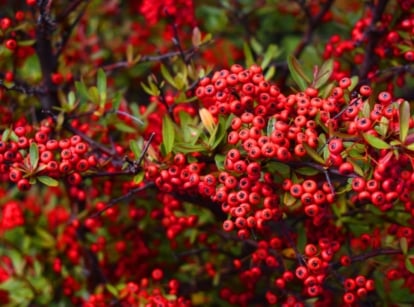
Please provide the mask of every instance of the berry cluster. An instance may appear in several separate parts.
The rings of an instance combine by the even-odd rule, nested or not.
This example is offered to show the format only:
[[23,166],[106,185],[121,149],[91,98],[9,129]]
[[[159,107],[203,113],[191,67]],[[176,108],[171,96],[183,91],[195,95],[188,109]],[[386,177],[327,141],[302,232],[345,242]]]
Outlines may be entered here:
[[80,136],[76,135],[58,140],[51,137],[52,127],[51,129],[52,121],[45,121],[37,130],[29,125],[20,125],[9,131],[8,139],[0,142],[0,174],[12,182],[16,183],[18,188],[23,191],[28,190],[32,184],[38,180],[47,185],[55,185],[54,178],[65,178],[69,184],[75,186],[80,184],[82,179],[81,174],[89,170],[89,168],[97,165],[97,161],[94,155],[89,155],[89,145],[82,140]]

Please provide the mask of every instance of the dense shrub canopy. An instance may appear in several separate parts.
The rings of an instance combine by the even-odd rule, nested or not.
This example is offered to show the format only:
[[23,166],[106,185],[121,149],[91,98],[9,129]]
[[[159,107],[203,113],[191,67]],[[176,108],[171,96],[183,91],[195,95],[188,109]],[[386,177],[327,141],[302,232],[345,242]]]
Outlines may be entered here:
[[412,109],[414,78],[414,0],[380,0],[372,1],[314,0],[210,1],[174,0],[112,1],[90,0],[56,1],[48,0],[2,1],[0,8],[0,304],[6,306],[330,306],[409,306],[414,304],[414,121]]

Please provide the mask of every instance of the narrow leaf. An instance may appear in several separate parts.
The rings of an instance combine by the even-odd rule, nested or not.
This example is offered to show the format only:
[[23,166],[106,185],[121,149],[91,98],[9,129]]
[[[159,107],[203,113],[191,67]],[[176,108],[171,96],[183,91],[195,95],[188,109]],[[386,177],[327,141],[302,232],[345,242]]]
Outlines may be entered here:
[[305,149],[307,153],[314,161],[319,163],[321,164],[325,164],[325,162],[323,158],[312,148],[306,143],[304,143],[302,144]]
[[294,56],[290,55],[287,61],[289,70],[292,78],[299,87],[300,90],[304,91],[307,87],[307,86],[310,82],[309,78],[306,76],[301,65],[297,59]]
[[414,255],[410,255],[405,258],[405,263],[406,269],[410,272],[414,274]]
[[138,144],[138,142],[134,140],[130,140],[129,144],[130,146],[130,148],[133,153],[135,158],[137,159],[139,158],[141,154],[141,150]]
[[106,96],[106,92],[107,82],[106,75],[103,69],[99,69],[97,73],[97,87],[100,95],[104,95],[103,94]]
[[46,185],[47,186],[55,187],[59,185],[59,182],[55,179],[51,177],[47,176],[38,176],[37,179],[40,182]]
[[167,115],[165,115],[163,120],[162,127],[163,144],[164,146],[165,154],[167,154],[171,152],[173,148],[175,139],[174,123],[173,123],[171,118]]
[[315,88],[319,88],[326,84],[326,83],[329,79],[333,71],[333,59],[331,58],[323,63],[315,79]]
[[409,128],[410,110],[410,106],[409,102],[405,100],[401,103],[399,107],[399,111],[400,121],[399,120],[400,128],[400,133],[399,138],[402,143],[404,143],[407,137],[408,132]]
[[389,149],[391,146],[383,140],[377,137],[367,133],[364,133],[362,134],[366,142],[374,148],[379,149]]
[[164,79],[173,86],[176,87],[177,87],[176,81],[174,79],[171,75],[169,71],[168,70],[165,65],[161,65],[161,73]]
[[253,65],[255,62],[253,55],[253,54],[249,45],[245,42],[243,44],[243,48],[245,59],[246,65],[249,66]]
[[408,251],[408,244],[407,239],[406,237],[402,237],[400,240],[400,244],[401,250],[402,251],[404,255],[406,255]]
[[39,160],[39,150],[37,144],[34,142],[30,144],[29,155],[30,163],[33,170],[37,168]]

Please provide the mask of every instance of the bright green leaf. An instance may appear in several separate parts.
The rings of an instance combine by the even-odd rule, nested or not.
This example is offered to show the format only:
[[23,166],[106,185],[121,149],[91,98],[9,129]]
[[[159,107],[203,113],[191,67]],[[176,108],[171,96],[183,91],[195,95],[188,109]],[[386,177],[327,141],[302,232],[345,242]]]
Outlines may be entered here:
[[99,69],[97,73],[97,87],[99,94],[101,102],[101,103],[105,103],[106,99],[107,81],[105,72],[103,69]]
[[167,154],[171,152],[174,146],[175,136],[175,131],[174,124],[171,118],[167,115],[165,115],[163,119],[162,128],[163,144],[165,152],[165,154]]
[[177,84],[173,77],[172,77],[170,73],[165,65],[161,65],[161,73],[163,77],[168,83],[177,88]]
[[391,146],[383,140],[377,137],[367,133],[363,133],[362,135],[366,142],[374,148],[377,149],[387,149],[391,148]]
[[39,160],[39,150],[37,144],[34,142],[33,141],[30,145],[29,154],[30,163],[33,170],[37,168]]
[[139,146],[137,141],[133,140],[130,140],[129,144],[130,148],[134,155],[135,159],[137,159],[139,158],[141,154],[141,150],[140,146]]
[[249,66],[253,65],[255,62],[253,55],[253,54],[249,45],[245,42],[243,44],[243,48],[245,59],[246,65]]
[[405,100],[400,104],[399,109],[400,121],[399,119],[400,131],[399,138],[402,143],[404,143],[406,139],[408,132],[409,128],[410,112],[410,106],[409,102]]
[[37,179],[40,182],[46,185],[47,186],[55,187],[59,185],[59,182],[55,179],[51,177],[47,176],[38,176]]
[[145,172],[141,171],[143,172],[140,172],[136,175],[133,177],[133,182],[134,184],[138,184],[142,182],[144,178],[145,174]]

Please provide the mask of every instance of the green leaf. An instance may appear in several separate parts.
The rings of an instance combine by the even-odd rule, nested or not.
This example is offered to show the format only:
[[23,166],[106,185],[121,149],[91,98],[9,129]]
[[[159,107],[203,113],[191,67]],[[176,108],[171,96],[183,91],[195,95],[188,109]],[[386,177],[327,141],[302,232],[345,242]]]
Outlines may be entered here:
[[215,162],[216,166],[219,171],[223,171],[225,169],[224,164],[225,159],[225,155],[220,154],[216,154],[214,157]]
[[412,144],[407,145],[405,148],[411,151],[414,151],[414,143],[410,143]]
[[33,170],[37,168],[39,160],[39,150],[37,144],[34,142],[33,141],[30,145],[29,154],[30,163]]
[[123,132],[128,133],[135,133],[136,131],[136,129],[122,122],[117,122],[115,125],[116,129]]
[[100,103],[100,95],[97,87],[93,86],[88,89],[88,95],[91,101],[99,105]]
[[46,247],[53,247],[55,244],[55,240],[54,236],[45,229],[41,227],[36,227],[35,230],[37,236],[40,240],[38,241],[41,242],[41,246]]
[[105,286],[108,291],[116,298],[118,297],[119,293],[119,292],[116,287],[109,283],[106,283]]
[[405,100],[400,104],[399,108],[399,112],[400,120],[399,119],[400,131],[399,138],[402,143],[404,143],[406,139],[408,132],[409,128],[410,112],[410,106],[409,102]]
[[292,78],[299,87],[300,90],[304,91],[307,87],[310,82],[309,78],[308,78],[304,72],[302,67],[298,60],[292,55],[289,55],[287,61],[289,70],[291,74]]
[[406,237],[402,237],[400,240],[400,246],[402,251],[404,255],[406,255],[408,250],[408,244],[407,239]]
[[173,86],[177,88],[177,86],[176,82],[168,70],[165,65],[161,65],[161,73],[164,79]]
[[405,259],[405,263],[406,269],[410,272],[414,274],[414,255],[408,255]]
[[306,143],[304,143],[302,144],[307,153],[314,161],[324,165],[325,163],[324,159],[312,148]]
[[136,175],[133,177],[133,182],[134,184],[138,184],[142,182],[144,178],[145,174],[145,172],[141,171],[143,172],[140,172]]
[[367,133],[362,133],[363,137],[368,144],[377,149],[387,149],[391,148],[391,146],[383,140],[377,137]]
[[162,130],[163,144],[165,152],[163,153],[167,154],[171,152],[174,146],[175,136],[175,131],[174,124],[171,118],[167,115],[165,115],[163,121],[162,126]]
[[84,82],[76,81],[75,83],[75,87],[77,92],[80,96],[81,100],[86,100],[90,99],[88,92],[88,90]]
[[116,111],[119,109],[121,102],[122,98],[122,94],[120,92],[116,92],[113,97],[112,104],[113,109]]
[[47,186],[55,187],[59,185],[59,182],[55,179],[51,177],[47,176],[38,176],[37,179],[39,181]]
[[255,62],[253,54],[250,47],[247,42],[244,42],[243,45],[243,49],[245,58],[245,62],[247,66],[250,66],[254,64]]
[[316,76],[314,81],[315,83],[315,88],[318,89],[326,84],[330,77],[333,71],[333,64],[334,62],[332,58],[323,63]]
[[271,61],[279,55],[280,55],[280,50],[277,45],[273,44],[271,44],[267,49],[264,55],[261,65],[262,69],[266,69],[269,65]]
[[318,174],[320,172],[316,169],[311,167],[305,167],[301,167],[293,170],[296,172],[296,173],[307,176],[314,176]]
[[107,82],[106,75],[103,69],[100,68],[97,73],[97,88],[99,93],[100,101],[101,104],[104,104],[106,100]]
[[130,140],[129,144],[130,148],[134,155],[135,159],[138,159],[140,157],[141,153],[141,149],[138,144],[138,142],[134,140]]

